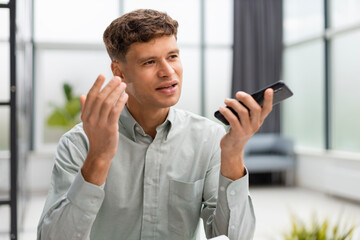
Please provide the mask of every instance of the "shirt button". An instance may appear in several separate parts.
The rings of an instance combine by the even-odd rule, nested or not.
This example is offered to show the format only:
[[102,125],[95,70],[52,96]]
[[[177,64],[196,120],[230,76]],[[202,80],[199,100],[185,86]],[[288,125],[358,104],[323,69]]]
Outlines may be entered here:
[[220,186],[220,191],[224,192],[225,191],[225,187],[224,186]]
[[92,199],[91,202],[93,204],[97,203],[96,202],[96,199]]
[[151,216],[147,215],[145,215],[144,218],[145,220],[150,222],[151,220]]
[[233,190],[231,192],[230,190],[230,195],[233,196],[237,193]]
[[77,237],[80,238],[81,236],[80,232],[79,234],[78,232]]
[[231,230],[234,230],[236,228],[234,227],[236,226],[232,225],[230,226]]
[[147,179],[147,184],[152,185],[153,184],[153,180],[150,178]]

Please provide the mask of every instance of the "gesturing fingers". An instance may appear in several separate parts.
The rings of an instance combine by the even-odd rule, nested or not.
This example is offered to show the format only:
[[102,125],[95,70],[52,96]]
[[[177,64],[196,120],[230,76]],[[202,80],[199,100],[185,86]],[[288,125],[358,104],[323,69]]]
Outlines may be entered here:
[[101,112],[105,101],[105,103],[106,103],[108,96],[120,85],[121,81],[119,77],[114,77],[99,93],[95,96],[94,101],[91,106],[91,114],[93,117],[94,118],[99,117],[97,118],[102,118]]
[[92,87],[89,91],[87,95],[85,104],[83,109],[84,111],[84,113],[87,109],[91,109],[93,104],[95,100],[97,95],[98,95],[105,80],[105,76],[103,75],[99,75]]
[[[115,112],[120,113],[114,118],[118,118],[121,111],[123,107],[127,100],[127,96],[122,98],[120,97],[126,88],[126,84],[121,82],[120,77],[116,76],[101,90],[101,88],[106,78],[102,75],[99,76],[90,90],[87,96],[80,96],[82,116],[81,117],[83,122],[89,122],[91,125],[99,123],[99,124],[104,125],[108,123],[111,113],[116,106],[117,101],[121,100],[119,104],[123,102],[122,106],[120,110]],[[124,103],[124,98],[126,99]],[[113,118],[111,115],[111,119]]]
[[[124,91],[126,87],[126,83],[121,83],[114,88],[112,90],[103,101],[101,107],[100,115],[101,115],[100,119],[105,123],[112,123],[114,122],[113,118],[117,118],[116,121],[117,121],[122,108],[126,102],[126,100],[123,104],[120,111],[118,111],[118,108],[116,104],[120,101],[121,103],[123,99],[124,98],[121,98],[123,94],[127,95]],[[114,115],[113,117],[114,113],[115,111],[115,117]]]

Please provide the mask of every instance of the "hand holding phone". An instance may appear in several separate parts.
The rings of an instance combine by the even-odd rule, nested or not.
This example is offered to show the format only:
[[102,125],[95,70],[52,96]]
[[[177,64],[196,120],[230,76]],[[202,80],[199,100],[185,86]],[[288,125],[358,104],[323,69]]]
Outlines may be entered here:
[[[275,105],[288,98],[292,96],[293,94],[291,90],[288,87],[283,81],[279,81],[275,83],[260,90],[256,92],[251,95],[260,106],[264,105],[263,104],[264,96],[265,89],[272,88],[274,92],[273,99],[273,105]],[[214,114],[215,117],[219,120],[226,125],[229,125],[229,123],[222,114],[218,111],[217,110]],[[238,118],[238,115],[235,110],[234,110],[230,107],[226,107],[229,108]],[[247,108],[243,103],[239,101],[241,104]]]

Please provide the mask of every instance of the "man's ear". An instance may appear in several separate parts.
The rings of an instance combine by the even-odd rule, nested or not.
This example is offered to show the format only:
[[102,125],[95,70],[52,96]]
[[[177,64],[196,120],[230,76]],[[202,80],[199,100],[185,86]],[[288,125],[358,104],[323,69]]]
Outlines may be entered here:
[[111,64],[111,69],[113,73],[114,76],[118,76],[123,79],[124,79],[124,76],[121,63],[114,61]]

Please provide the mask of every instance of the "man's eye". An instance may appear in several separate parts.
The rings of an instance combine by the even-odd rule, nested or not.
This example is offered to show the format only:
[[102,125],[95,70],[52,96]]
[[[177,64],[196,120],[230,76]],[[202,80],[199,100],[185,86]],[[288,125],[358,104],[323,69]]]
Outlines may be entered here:
[[178,55],[172,55],[168,58],[173,59],[178,57]]
[[151,60],[146,62],[145,61],[144,65],[149,65],[155,63],[155,61],[153,60]]

